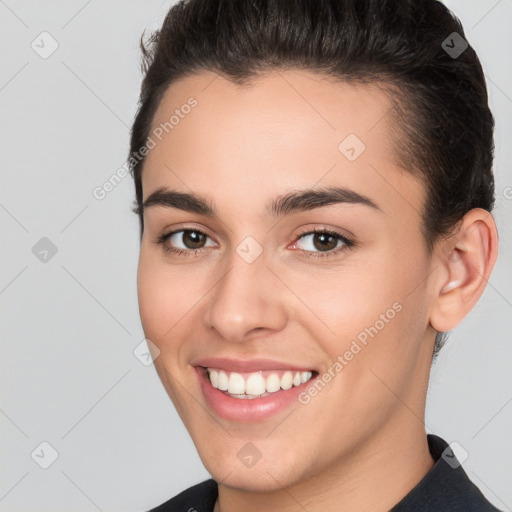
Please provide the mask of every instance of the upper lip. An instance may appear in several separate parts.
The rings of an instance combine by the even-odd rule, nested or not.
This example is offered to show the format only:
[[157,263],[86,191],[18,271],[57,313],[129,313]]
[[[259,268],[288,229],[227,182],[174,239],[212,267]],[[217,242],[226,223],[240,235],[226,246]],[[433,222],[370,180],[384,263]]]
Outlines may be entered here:
[[190,363],[194,366],[199,366],[218,369],[233,372],[247,373],[252,372],[266,370],[283,370],[306,371],[313,371],[310,367],[292,364],[288,362],[269,359],[256,358],[248,360],[235,359],[224,357],[197,358]]

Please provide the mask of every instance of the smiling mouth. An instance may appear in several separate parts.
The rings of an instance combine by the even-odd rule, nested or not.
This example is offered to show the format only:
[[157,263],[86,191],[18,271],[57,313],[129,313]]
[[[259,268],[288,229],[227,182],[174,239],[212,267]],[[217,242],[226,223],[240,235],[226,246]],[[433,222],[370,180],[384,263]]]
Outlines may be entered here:
[[317,371],[269,370],[264,370],[244,373],[232,372],[220,369],[208,367],[204,369],[209,380],[212,386],[225,394],[234,398],[243,399],[252,399],[263,398],[278,392],[288,390],[294,387],[300,386],[316,376]]

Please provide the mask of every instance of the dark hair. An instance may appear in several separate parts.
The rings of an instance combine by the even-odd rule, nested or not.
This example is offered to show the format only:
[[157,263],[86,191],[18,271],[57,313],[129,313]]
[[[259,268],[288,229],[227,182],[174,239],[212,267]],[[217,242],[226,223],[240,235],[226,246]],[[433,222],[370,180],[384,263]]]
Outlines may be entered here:
[[[427,199],[422,212],[424,238],[430,251],[437,239],[452,232],[466,212],[477,207],[491,211],[494,204],[494,181],[492,172],[494,120],[488,106],[487,89],[481,64],[473,48],[466,42],[463,28],[458,18],[440,2],[432,0],[182,0],[171,7],[160,30],[154,32],[146,42],[141,37],[143,78],[138,109],[132,129],[129,166],[135,182],[136,197],[134,210],[139,216],[141,238],[143,233],[142,190],[141,177],[144,161],[138,152],[147,142],[153,118],[164,92],[177,79],[202,71],[213,71],[241,86],[271,69],[303,69],[324,74],[342,81],[375,84],[385,88],[393,104],[391,113],[396,119],[395,153],[398,163],[422,180],[427,190]],[[433,360],[446,339],[446,333],[438,333],[434,349]]]

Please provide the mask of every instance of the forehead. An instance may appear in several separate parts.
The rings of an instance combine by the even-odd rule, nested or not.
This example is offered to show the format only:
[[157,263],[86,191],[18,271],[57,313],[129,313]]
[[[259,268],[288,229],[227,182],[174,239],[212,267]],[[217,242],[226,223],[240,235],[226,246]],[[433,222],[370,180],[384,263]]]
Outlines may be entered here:
[[[180,79],[167,89],[155,114],[150,134],[159,133],[160,139],[146,158],[142,179],[145,199],[155,188],[167,185],[182,189],[187,188],[211,196],[226,190],[233,199],[235,183],[240,183],[240,192],[255,188],[283,193],[294,187],[310,187],[314,185],[342,185],[380,195],[388,188],[405,187],[404,192],[421,204],[423,188],[411,175],[397,165],[393,148],[396,133],[393,129],[392,103],[384,89],[375,84],[365,85],[337,81],[324,75],[302,70],[278,70],[261,75],[246,86],[238,85],[213,72],[203,72]],[[401,196],[401,192],[388,190],[389,195]]]
[[[179,118],[182,125],[187,117],[200,118],[201,123],[208,132],[208,140],[224,139],[227,134],[263,138],[266,134],[268,142],[276,132],[286,127],[285,133],[280,133],[281,139],[288,133],[293,136],[314,131],[321,137],[336,138],[346,133],[355,133],[362,137],[379,124],[381,129],[374,132],[375,137],[388,127],[386,122],[380,123],[391,110],[391,102],[383,87],[376,83],[365,85],[336,80],[323,74],[302,70],[274,70],[261,75],[245,84],[239,85],[211,71],[194,74],[180,79],[172,84],[164,94],[153,120],[152,129],[166,124],[173,113],[182,109],[191,97],[198,102],[190,114]],[[176,124],[172,130],[175,139],[179,137],[180,130]],[[218,129],[211,132],[212,121]]]

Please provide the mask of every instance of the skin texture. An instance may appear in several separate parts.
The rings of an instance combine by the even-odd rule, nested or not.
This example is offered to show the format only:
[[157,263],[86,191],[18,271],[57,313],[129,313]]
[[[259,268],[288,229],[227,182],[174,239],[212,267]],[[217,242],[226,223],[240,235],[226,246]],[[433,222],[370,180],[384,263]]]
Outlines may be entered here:
[[[242,88],[211,72],[192,75],[169,86],[152,123],[155,128],[192,96],[199,102],[147,155],[142,179],[145,198],[162,186],[207,197],[219,212],[219,219],[155,205],[145,210],[138,273],[139,308],[145,335],[160,350],[154,362],[158,375],[191,436],[204,465],[220,486],[216,511],[297,510],[387,511],[415,486],[434,464],[428,450],[424,421],[425,401],[435,334],[455,327],[479,299],[496,258],[497,232],[490,213],[472,209],[456,234],[438,243],[430,255],[421,232],[420,212],[426,196],[422,183],[397,165],[391,142],[390,99],[376,86],[335,83],[323,76],[300,70],[278,70],[259,77],[251,87]],[[402,308],[307,405],[297,403],[267,420],[254,423],[232,422],[217,416],[204,399],[191,361],[199,357],[268,358],[326,372],[362,330],[374,324],[397,302]],[[293,190],[332,185],[346,187],[370,198],[381,211],[359,204],[335,204],[270,220],[263,215],[266,203]],[[165,232],[196,228],[208,235],[198,255],[168,255],[155,240]],[[314,235],[298,236],[312,228],[336,230],[354,240],[355,246],[323,258],[307,258],[304,253],[322,254],[322,245],[314,246]],[[367,148],[355,161],[349,161],[337,147],[350,134],[356,134]],[[249,235],[264,249],[260,256],[248,264],[235,249]],[[253,467],[245,467],[236,454],[250,440],[262,456]],[[195,247],[180,235],[173,236],[174,247],[191,250]]]

